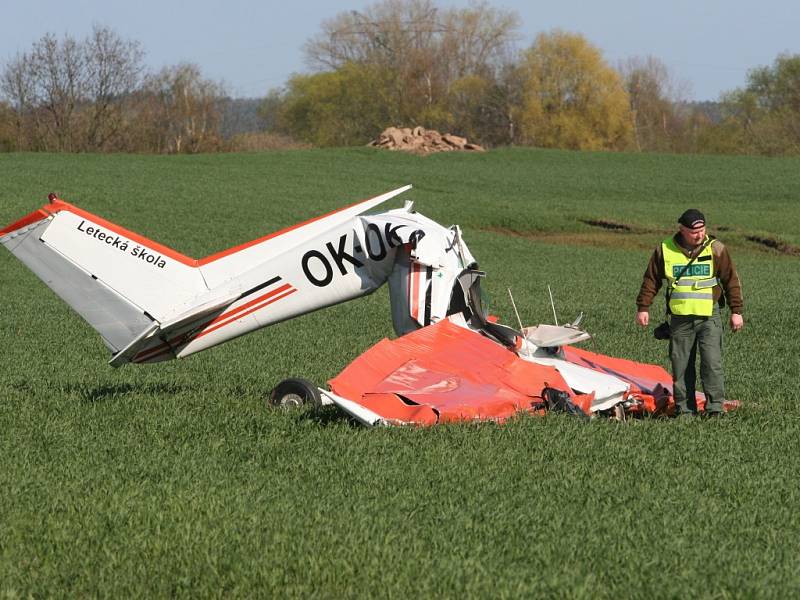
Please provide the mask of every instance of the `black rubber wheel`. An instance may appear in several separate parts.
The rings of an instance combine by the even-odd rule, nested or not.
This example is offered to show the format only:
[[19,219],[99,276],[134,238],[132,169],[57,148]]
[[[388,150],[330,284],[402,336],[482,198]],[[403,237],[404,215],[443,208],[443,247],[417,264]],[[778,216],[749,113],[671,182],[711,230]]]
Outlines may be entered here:
[[300,407],[306,405],[317,407],[321,406],[322,402],[321,396],[318,387],[308,380],[303,378],[289,378],[282,381],[274,387],[270,394],[270,403],[275,406],[283,408],[289,408]]

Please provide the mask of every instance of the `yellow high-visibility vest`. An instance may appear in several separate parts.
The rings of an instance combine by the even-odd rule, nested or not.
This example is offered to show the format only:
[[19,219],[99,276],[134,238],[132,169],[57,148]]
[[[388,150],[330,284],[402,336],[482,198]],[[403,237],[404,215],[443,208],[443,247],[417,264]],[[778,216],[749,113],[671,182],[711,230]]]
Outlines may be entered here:
[[713,312],[713,287],[719,282],[715,274],[712,247],[713,241],[706,244],[708,237],[704,241],[705,247],[688,268],[684,270],[690,259],[685,255],[672,237],[662,241],[662,247],[664,258],[664,270],[668,286],[670,312],[675,315],[711,316]]

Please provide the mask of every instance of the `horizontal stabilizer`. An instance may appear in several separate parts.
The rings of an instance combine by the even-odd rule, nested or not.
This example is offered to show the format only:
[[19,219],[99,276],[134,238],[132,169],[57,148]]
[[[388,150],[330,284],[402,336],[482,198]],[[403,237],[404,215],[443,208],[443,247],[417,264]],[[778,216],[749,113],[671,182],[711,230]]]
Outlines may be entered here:
[[50,224],[51,218],[43,219],[0,239],[9,250],[99,333],[107,347],[113,352],[118,352],[153,321],[138,307],[54,249],[41,241],[40,237]]
[[153,338],[159,328],[158,323],[154,322],[143,331],[124,348],[115,354],[109,362],[109,365],[116,368],[130,361],[133,356]]
[[121,351],[113,356],[109,363],[113,367],[118,367],[128,362],[142,350],[153,343],[154,338],[158,338],[160,344],[171,334],[183,329],[188,329],[195,325],[203,325],[223,311],[240,297],[240,292],[224,298],[202,304],[160,325],[156,322],[142,333]]

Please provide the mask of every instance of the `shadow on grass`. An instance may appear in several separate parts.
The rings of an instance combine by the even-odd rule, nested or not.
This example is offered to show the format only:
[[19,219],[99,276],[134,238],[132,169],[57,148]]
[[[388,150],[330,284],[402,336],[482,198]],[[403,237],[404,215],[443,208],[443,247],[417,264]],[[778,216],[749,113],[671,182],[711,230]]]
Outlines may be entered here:
[[154,382],[156,383],[138,384],[126,383],[102,385],[95,387],[88,387],[84,385],[69,385],[64,389],[69,393],[74,393],[80,397],[82,402],[93,403],[124,399],[136,395],[175,395],[185,390],[183,386],[175,383]]
[[[340,425],[345,424],[355,428],[362,427],[357,421],[334,406],[324,406],[319,408],[297,409],[287,409],[297,411],[293,419],[299,424],[310,422],[321,426]],[[286,409],[276,409],[280,411]]]

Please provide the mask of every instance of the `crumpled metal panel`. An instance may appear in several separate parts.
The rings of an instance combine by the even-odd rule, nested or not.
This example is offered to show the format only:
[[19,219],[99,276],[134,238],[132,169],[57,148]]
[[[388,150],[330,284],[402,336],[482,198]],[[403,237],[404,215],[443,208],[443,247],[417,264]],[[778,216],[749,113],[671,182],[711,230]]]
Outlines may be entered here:
[[475,420],[504,420],[522,411],[536,411],[542,406],[542,389],[550,387],[573,393],[555,368],[525,361],[511,351],[476,332],[444,320],[392,341],[383,340],[356,359],[329,383],[332,391],[377,413],[388,422],[424,424],[452,421]]

